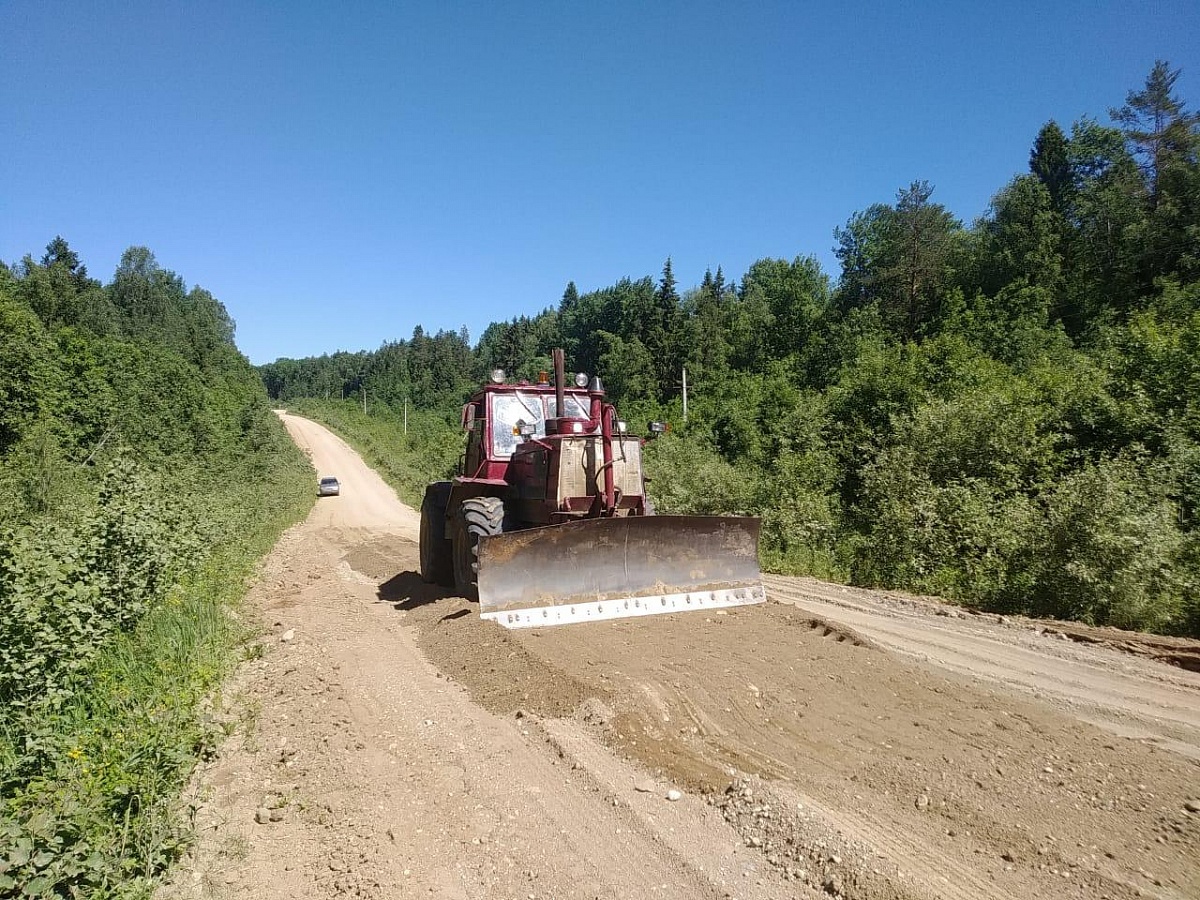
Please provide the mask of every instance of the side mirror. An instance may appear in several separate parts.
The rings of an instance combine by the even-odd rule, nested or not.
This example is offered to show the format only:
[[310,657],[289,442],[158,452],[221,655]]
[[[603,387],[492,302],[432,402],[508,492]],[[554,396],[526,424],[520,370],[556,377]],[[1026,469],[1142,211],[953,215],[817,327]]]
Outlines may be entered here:
[[461,419],[463,431],[469,431],[472,429],[475,419],[475,403],[468,403],[463,406]]

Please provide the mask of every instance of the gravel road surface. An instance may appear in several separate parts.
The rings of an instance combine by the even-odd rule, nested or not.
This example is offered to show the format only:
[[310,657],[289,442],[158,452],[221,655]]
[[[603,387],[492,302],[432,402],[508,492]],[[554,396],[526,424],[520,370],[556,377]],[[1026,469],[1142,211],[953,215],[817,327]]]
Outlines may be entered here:
[[307,521],[288,531],[265,561],[246,608],[264,629],[261,644],[215,705],[231,734],[217,757],[202,766],[191,790],[199,841],[162,897],[263,898],[866,898],[1200,898],[1200,674],[1183,667],[1200,656],[1194,642],[1158,643],[1129,635],[973,614],[929,600],[770,576],[767,605],[510,633],[478,618],[472,604],[422,583],[416,573],[418,517],[341,440],[310,421],[284,414],[286,426],[320,473],[338,476],[343,493],[319,501]]

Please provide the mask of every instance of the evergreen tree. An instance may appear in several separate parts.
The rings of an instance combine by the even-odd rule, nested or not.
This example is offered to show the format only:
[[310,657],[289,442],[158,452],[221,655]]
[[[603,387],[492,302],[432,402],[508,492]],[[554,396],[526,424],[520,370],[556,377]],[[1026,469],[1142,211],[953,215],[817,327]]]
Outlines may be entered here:
[[86,290],[90,285],[86,266],[81,263],[79,257],[69,246],[67,241],[59,234],[47,246],[46,251],[40,263],[44,267],[49,268],[55,265],[63,265],[69,273],[77,289],[81,291]]
[[726,291],[726,285],[723,273],[722,268],[719,264],[716,274],[712,279],[712,286],[714,294],[718,300],[722,298]]
[[1056,122],[1050,121],[1039,131],[1030,155],[1030,170],[1047,190],[1054,208],[1060,212],[1064,210],[1072,183],[1072,176],[1068,153],[1066,136]]
[[656,385],[653,393],[662,398],[675,394],[681,360],[676,344],[680,310],[680,300],[673,271],[671,258],[667,257],[664,265],[661,278],[654,295],[655,310],[654,315],[643,341],[651,359]]
[[561,313],[565,313],[569,311],[577,305],[579,301],[579,295],[574,281],[569,281],[562,296],[559,309]]
[[673,312],[677,307],[680,299],[676,287],[676,282],[673,272],[671,257],[668,257],[665,261],[660,282],[658,288],[657,296],[660,309]]
[[1197,145],[1197,127],[1200,123],[1200,113],[1187,113],[1184,103],[1174,95],[1174,88],[1180,74],[1180,69],[1172,70],[1167,62],[1158,59],[1148,76],[1142,90],[1129,92],[1124,106],[1110,110],[1111,116],[1121,127],[1135,154],[1140,160],[1151,198],[1157,200],[1161,173],[1177,158],[1195,153]]

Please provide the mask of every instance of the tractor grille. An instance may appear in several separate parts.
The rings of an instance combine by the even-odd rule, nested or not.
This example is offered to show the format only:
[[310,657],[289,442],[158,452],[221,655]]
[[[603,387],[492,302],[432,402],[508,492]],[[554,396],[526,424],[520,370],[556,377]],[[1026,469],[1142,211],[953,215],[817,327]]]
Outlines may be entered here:
[[[563,440],[558,477],[558,500],[591,496],[603,492],[603,477],[601,469],[603,462],[602,441],[597,435]],[[623,497],[643,496],[643,476],[640,439],[633,437],[613,438],[614,485]]]

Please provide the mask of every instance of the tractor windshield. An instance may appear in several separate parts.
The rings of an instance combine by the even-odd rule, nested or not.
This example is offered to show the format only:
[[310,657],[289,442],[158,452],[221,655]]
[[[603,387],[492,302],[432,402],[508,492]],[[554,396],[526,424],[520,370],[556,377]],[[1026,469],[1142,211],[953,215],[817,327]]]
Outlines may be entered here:
[[518,444],[527,439],[520,435],[518,429],[519,423],[531,424],[535,427],[534,436],[545,437],[545,419],[541,397],[535,394],[526,394],[518,392],[511,394],[495,394],[492,398],[492,450],[494,458],[509,458]]
[[[589,419],[590,415],[588,398],[570,394],[564,396],[565,417]],[[547,396],[546,402],[548,417],[556,417],[556,398],[552,396]]]
[[[534,437],[546,437],[545,419],[555,417],[556,401],[553,395],[518,392],[513,393],[497,394],[492,395],[492,454],[495,459],[509,459],[517,446],[528,438],[520,435],[518,426],[522,423],[534,426]],[[566,394],[564,400],[565,413],[568,418],[588,419],[590,414],[588,397]]]

